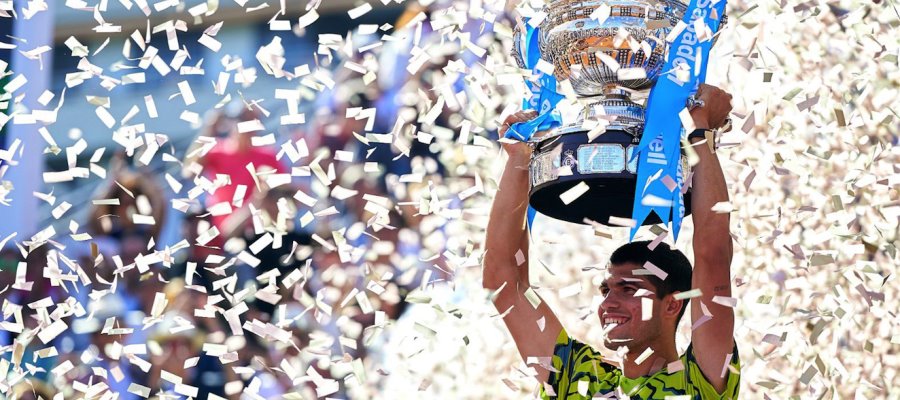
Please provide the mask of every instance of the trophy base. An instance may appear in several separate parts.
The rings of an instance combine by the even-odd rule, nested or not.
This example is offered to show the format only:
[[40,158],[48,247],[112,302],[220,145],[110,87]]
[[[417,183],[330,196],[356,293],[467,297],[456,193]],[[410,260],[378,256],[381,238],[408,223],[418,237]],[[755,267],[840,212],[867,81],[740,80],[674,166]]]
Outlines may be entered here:
[[[531,182],[530,205],[537,211],[552,218],[586,225],[587,220],[611,226],[621,226],[610,223],[610,217],[631,219],[633,210],[637,165],[636,161],[628,162],[640,139],[623,130],[609,130],[589,143],[585,130],[563,129],[558,134],[543,138],[535,146],[530,167]],[[588,190],[567,204],[563,201],[568,191],[582,182],[587,185]],[[661,223],[659,216],[651,212],[642,225],[649,225]],[[684,196],[686,214],[690,213],[691,194],[689,190]]]

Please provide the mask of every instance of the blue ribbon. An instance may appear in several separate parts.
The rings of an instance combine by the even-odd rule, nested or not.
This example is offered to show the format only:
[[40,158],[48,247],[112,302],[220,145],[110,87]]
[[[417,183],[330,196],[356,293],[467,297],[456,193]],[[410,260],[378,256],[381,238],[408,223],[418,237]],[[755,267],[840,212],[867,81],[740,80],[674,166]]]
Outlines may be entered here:
[[526,29],[523,40],[519,44],[524,47],[519,49],[526,68],[530,69],[534,74],[538,75],[537,82],[527,81],[528,88],[533,92],[531,98],[523,100],[522,110],[534,110],[538,112],[537,116],[531,120],[515,123],[506,132],[505,137],[521,141],[528,141],[536,132],[555,128],[561,125],[562,121],[560,113],[555,110],[556,106],[564,96],[556,91],[557,83],[555,76],[540,72],[536,68],[541,58],[541,54],[539,45],[540,29],[529,25],[527,18],[524,24]]
[[[637,231],[652,210],[665,223],[672,222],[673,237],[676,242],[685,212],[682,191],[684,181],[681,161],[680,144],[683,131],[678,113],[685,107],[688,97],[705,81],[707,64],[713,40],[698,41],[693,22],[696,18],[701,18],[713,33],[717,32],[726,4],[726,0],[692,0],[683,17],[687,26],[670,45],[663,72],[650,92],[646,114],[646,123],[641,141],[632,158],[638,157],[637,178],[632,218],[637,222],[631,231],[630,239],[633,240]],[[685,64],[690,70],[687,82],[680,81],[674,72],[678,64]],[[700,57],[700,62],[695,61]]]
[[[556,91],[557,83],[555,76],[540,72],[536,68],[541,58],[539,45],[540,29],[529,25],[527,18],[524,24],[526,28],[519,52],[522,56],[526,68],[530,69],[538,77],[536,82],[530,80],[526,82],[532,94],[531,98],[523,101],[522,109],[526,111],[535,110],[539,114],[533,119],[513,124],[505,133],[505,137],[524,142],[529,140],[537,132],[556,128],[562,124],[561,114],[555,109],[559,101],[565,97]],[[529,206],[527,214],[529,230],[537,214],[536,210]]]

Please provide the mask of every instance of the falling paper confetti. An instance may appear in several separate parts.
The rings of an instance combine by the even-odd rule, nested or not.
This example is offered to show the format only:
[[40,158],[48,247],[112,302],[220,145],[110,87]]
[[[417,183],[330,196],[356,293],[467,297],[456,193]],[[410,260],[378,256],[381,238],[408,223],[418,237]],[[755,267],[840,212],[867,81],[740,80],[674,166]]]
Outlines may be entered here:
[[[536,371],[554,367],[548,356],[522,360],[503,323],[515,309],[496,309],[483,287],[482,264],[493,255],[484,247],[485,228],[504,168],[512,168],[495,138],[503,120],[532,95],[526,83],[534,78],[509,57],[514,27],[539,26],[549,18],[539,2],[428,1],[370,2],[209,1],[195,2],[130,0],[93,2],[0,1],[0,16],[9,28],[0,39],[0,213],[4,219],[0,241],[0,398],[123,398],[532,398],[537,392]],[[900,19],[894,2],[728,2],[729,22],[709,58],[708,81],[732,93],[734,128],[715,140],[731,198],[712,209],[729,216],[734,247],[731,294],[703,300],[699,288],[675,295],[700,306],[696,327],[715,319],[720,308],[734,310],[743,398],[893,399],[900,395],[897,267],[900,99]],[[596,314],[611,252],[626,241],[633,219],[615,218],[603,227],[569,224],[538,216],[507,264],[530,277],[517,308],[551,307],[567,331],[613,360],[622,355],[603,347],[605,333]],[[645,51],[689,29],[702,42],[714,38],[706,24],[678,22],[665,38],[640,38],[622,29],[614,45]],[[643,68],[622,68],[615,57],[597,52],[596,58],[622,79],[644,79]],[[641,228],[636,239],[672,243],[667,226]],[[561,111],[579,108],[571,82],[560,81]],[[618,16],[619,9],[601,3],[584,15],[600,23]],[[657,265],[647,261],[632,278],[674,279]],[[694,262],[691,237],[695,223],[687,219],[677,246]],[[589,189],[583,181],[561,194],[560,201],[571,208]],[[655,295],[642,288],[640,319],[651,320]],[[676,338],[679,353],[689,345],[691,323],[683,322]],[[602,137],[610,120],[586,123],[589,138]],[[699,71],[695,62],[666,73],[683,80]],[[545,335],[554,326],[548,318],[535,318],[528,326]],[[552,75],[555,64],[542,58],[536,71]],[[649,363],[658,355],[648,347],[634,362]],[[678,115],[687,128],[694,124],[686,108]],[[686,368],[676,361],[668,371]]]

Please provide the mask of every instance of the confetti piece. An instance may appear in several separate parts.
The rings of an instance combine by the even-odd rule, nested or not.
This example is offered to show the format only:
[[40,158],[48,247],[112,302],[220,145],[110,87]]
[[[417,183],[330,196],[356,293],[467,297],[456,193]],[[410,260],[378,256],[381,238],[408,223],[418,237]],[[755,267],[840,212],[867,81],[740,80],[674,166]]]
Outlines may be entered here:
[[646,297],[641,297],[642,313],[642,321],[650,321],[653,317],[653,299]]
[[29,80],[22,74],[18,74],[3,87],[4,92],[11,93],[15,92],[24,86]]
[[629,218],[625,218],[610,216],[609,220],[609,224],[611,225],[623,227],[633,227],[638,223],[634,220]]
[[596,20],[598,25],[602,25],[607,19],[611,14],[611,9],[609,5],[604,3],[598,7],[590,14],[590,18]]
[[685,132],[693,132],[696,128],[694,122],[689,110],[686,108],[682,108],[678,115],[680,120],[681,120],[682,126]]
[[577,184],[560,195],[560,200],[564,203],[562,204],[568,205],[577,199],[589,190],[590,188],[583,180]]
[[261,131],[265,129],[261,121],[257,119],[237,123],[238,131],[241,133],[247,133],[252,132]]
[[62,376],[66,374],[74,368],[74,366],[70,360],[66,360],[51,370],[51,373],[57,376]]
[[535,68],[537,70],[545,74],[552,75],[555,68],[553,64],[550,63],[543,59],[540,59],[537,64]]
[[660,280],[664,280],[667,278],[668,274],[664,271],[649,261],[644,263],[643,268],[651,274],[655,276]]
[[735,298],[723,296],[714,296],[713,301],[712,299],[713,302],[727,307],[734,308],[737,306],[737,299]]
[[541,299],[533,289],[533,288],[529,287],[525,292],[524,294],[529,303],[533,308],[537,309],[538,307],[541,303]]
[[570,285],[560,289],[559,292],[559,297],[564,298],[571,297],[576,295],[582,291],[581,285],[579,282],[574,284]]
[[109,112],[106,108],[98,107],[94,110],[96,114],[107,128],[112,128],[115,124],[115,120],[113,116]]
[[714,205],[711,209],[713,212],[720,213],[730,213],[734,211],[734,209],[733,205],[729,202],[719,202]]
[[222,47],[222,43],[216,39],[209,35],[203,34],[197,42],[214,52],[218,52]]
[[648,359],[654,352],[652,348],[648,347],[633,361],[638,365],[639,365]]
[[[663,206],[667,207],[672,205],[672,200],[667,199],[663,198],[650,194],[646,194],[641,200],[641,204],[650,207],[656,207]],[[663,178],[663,183],[667,183],[667,188],[675,182],[669,177],[667,176]],[[670,178],[667,180],[664,178]]]
[[639,68],[620,68],[616,70],[618,79],[623,80],[638,80],[646,78],[646,72],[643,68],[637,67]]
[[337,150],[335,154],[335,160],[340,161],[349,162],[353,162],[353,153],[348,151]]
[[692,290],[676,293],[673,297],[677,300],[689,299],[699,297],[703,294],[702,293],[700,289],[692,289]]
[[65,331],[69,327],[66,323],[59,318],[52,323],[48,326],[44,328],[39,332],[37,336],[44,344],[48,344],[54,339]]
[[356,19],[364,15],[372,10],[374,8],[368,3],[364,3],[359,6],[348,11],[348,15],[349,15],[351,19]]

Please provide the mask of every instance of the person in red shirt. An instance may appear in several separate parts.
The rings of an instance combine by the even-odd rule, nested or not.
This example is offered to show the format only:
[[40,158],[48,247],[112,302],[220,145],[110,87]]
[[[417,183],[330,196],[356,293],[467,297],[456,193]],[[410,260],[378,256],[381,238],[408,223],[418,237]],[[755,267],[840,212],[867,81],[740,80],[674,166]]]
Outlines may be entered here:
[[[208,179],[215,181],[218,175],[226,175],[230,177],[230,182],[218,188],[211,194],[207,196],[207,209],[221,203],[229,203],[233,210],[231,214],[212,215],[212,222],[221,232],[225,232],[225,223],[231,215],[244,206],[258,188],[251,170],[255,171],[258,180],[265,180],[265,176],[260,173],[270,169],[277,173],[288,173],[286,166],[277,159],[275,149],[268,147],[257,147],[252,145],[252,139],[260,130],[253,130],[242,132],[238,127],[243,122],[259,120],[259,113],[251,109],[245,109],[238,115],[238,123],[232,126],[230,134],[225,140],[221,140],[203,157],[199,161],[204,168],[204,174]],[[243,195],[235,198],[236,194],[241,186]],[[252,168],[247,167],[252,164]]]

